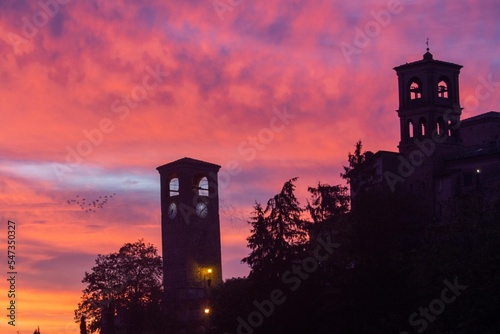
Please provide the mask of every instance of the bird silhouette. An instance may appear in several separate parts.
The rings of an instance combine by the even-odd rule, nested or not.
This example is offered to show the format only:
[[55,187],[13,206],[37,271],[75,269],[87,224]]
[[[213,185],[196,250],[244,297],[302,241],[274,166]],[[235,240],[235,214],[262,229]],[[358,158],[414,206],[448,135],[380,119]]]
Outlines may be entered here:
[[75,199],[68,199],[67,202],[69,205],[74,204],[78,205],[83,212],[95,212],[99,209],[103,209],[107,205],[109,200],[116,196],[116,192],[111,195],[97,196],[99,197],[95,199],[87,199],[77,194]]

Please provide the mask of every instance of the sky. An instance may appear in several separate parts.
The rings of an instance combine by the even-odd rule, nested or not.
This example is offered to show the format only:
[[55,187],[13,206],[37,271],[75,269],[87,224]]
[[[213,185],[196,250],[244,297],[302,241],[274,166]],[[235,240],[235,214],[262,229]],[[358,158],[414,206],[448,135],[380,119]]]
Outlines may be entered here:
[[[92,0],[1,0],[0,9],[0,245],[4,260],[0,261],[0,332],[30,334],[38,327],[46,334],[80,333],[72,317],[82,294],[84,273],[92,267],[97,254],[116,252],[123,244],[142,238],[161,249],[159,176],[156,167],[185,156],[222,165],[219,182],[223,273],[224,278],[247,276],[249,269],[239,261],[249,253],[245,243],[250,230],[247,221],[255,201],[265,203],[289,179],[297,176],[297,197],[304,206],[308,197],[307,187],[319,183],[341,184],[340,172],[356,141],[363,140],[365,150],[397,150],[399,134],[397,78],[393,67],[423,58],[427,39],[434,58],[464,65],[460,77],[462,119],[493,110],[500,111],[500,4],[497,0],[431,1],[398,0],[318,1],[277,0],[269,1],[229,0],[172,1]],[[7,259],[8,220],[16,223],[16,327],[10,326],[4,313],[10,302]],[[83,199],[104,203],[91,212],[80,208]]]

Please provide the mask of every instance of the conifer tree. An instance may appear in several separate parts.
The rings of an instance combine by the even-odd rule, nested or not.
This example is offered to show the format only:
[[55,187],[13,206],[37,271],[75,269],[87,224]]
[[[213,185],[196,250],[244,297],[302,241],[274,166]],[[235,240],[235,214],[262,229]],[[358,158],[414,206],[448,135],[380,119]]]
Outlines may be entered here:
[[244,258],[242,262],[247,263],[251,268],[250,276],[278,277],[291,262],[296,255],[299,248],[303,246],[307,239],[306,221],[302,219],[301,215],[303,210],[294,194],[295,185],[293,184],[298,178],[293,178],[285,183],[280,193],[276,195],[268,201],[265,210],[258,202],[254,207],[254,215],[249,223],[252,225],[251,235],[248,239],[248,247],[252,250],[249,256]]
[[366,153],[368,152],[362,152],[362,142],[360,139],[355,145],[355,149],[354,153],[349,152],[348,155],[348,161],[349,165],[347,166],[343,166],[344,170],[344,173],[339,174],[342,178],[347,180],[347,184],[349,181],[348,173],[353,170],[360,165],[366,160]]

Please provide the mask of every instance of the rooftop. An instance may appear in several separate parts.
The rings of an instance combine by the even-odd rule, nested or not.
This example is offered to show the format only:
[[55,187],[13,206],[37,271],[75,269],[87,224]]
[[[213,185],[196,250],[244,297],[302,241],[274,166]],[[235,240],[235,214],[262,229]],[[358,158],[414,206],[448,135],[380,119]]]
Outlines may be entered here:
[[468,118],[461,121],[462,123],[475,122],[473,121],[489,120],[496,119],[500,120],[500,112],[492,111],[485,113]]
[[464,66],[453,63],[434,59],[432,54],[429,51],[429,49],[426,50],[428,51],[424,54],[422,59],[412,62],[401,65],[394,68],[397,71],[402,69],[421,66],[426,64],[429,65],[437,64],[438,65],[445,65],[450,67],[461,68]]

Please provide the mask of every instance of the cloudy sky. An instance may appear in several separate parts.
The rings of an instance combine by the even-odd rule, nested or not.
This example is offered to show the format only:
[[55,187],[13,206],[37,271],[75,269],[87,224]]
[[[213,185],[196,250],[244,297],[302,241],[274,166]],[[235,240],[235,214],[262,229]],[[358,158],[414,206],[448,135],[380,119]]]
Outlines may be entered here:
[[[224,278],[247,275],[249,269],[239,262],[248,252],[245,239],[249,230],[245,222],[255,201],[266,202],[290,178],[298,176],[297,196],[305,205],[308,188],[319,181],[336,185],[348,152],[359,138],[368,150],[396,150],[399,139],[397,80],[393,67],[422,58],[428,37],[433,58],[465,65],[460,75],[463,118],[500,108],[500,5],[496,0],[436,1],[391,0],[327,1],[274,0],[270,1],[228,0],[171,1],[93,0],[1,0],[0,5],[0,201],[0,253],[6,255],[7,220],[17,223],[17,327],[8,326],[6,316],[0,323],[1,333],[31,333],[39,325],[43,333],[62,334],[79,332],[71,318],[81,295],[83,273],[91,268],[98,253],[116,252],[122,244],[143,238],[161,249],[160,228],[159,175],[155,167],[186,156],[221,165],[221,216]],[[0,261],[0,309],[7,308],[7,260]],[[86,203],[99,200],[94,212],[80,208],[85,197]]]

